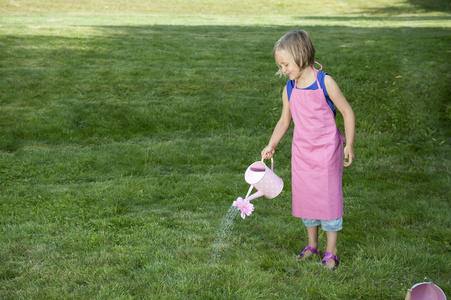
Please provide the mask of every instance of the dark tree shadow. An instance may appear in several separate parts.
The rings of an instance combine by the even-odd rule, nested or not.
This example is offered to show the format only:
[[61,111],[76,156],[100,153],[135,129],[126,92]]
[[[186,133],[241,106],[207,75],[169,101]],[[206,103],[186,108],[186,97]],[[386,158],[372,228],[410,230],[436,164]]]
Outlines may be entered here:
[[414,5],[409,7],[390,6],[381,8],[368,9],[363,11],[363,13],[374,15],[384,14],[385,15],[394,15],[414,13],[423,12],[444,12],[451,13],[451,0],[406,0],[409,4]]

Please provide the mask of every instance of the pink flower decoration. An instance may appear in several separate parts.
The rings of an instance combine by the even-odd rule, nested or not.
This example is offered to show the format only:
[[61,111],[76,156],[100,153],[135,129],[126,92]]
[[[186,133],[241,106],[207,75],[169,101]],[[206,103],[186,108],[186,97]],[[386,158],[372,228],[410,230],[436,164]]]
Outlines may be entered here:
[[254,209],[254,206],[247,200],[240,197],[238,197],[236,201],[234,201],[232,205],[237,207],[238,210],[241,210],[241,216],[244,220],[246,215],[249,216],[251,215]]

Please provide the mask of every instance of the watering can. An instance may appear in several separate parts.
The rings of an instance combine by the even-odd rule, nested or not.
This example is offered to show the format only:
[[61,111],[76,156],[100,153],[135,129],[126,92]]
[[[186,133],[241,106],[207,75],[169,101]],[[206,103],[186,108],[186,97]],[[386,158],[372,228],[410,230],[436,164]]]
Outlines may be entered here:
[[[264,196],[268,199],[274,198],[280,194],[283,188],[283,180],[274,173],[273,170],[274,165],[273,158],[271,158],[271,169],[269,169],[263,161],[263,159],[250,165],[245,173],[245,179],[247,183],[251,185],[244,200],[250,201],[260,197]],[[254,188],[258,191],[251,195],[250,194],[253,188]]]
[[[271,169],[269,169],[263,161],[252,163],[245,172],[245,179],[247,183],[251,185],[244,200],[241,196],[235,201],[233,202],[232,206],[236,206],[238,210],[241,210],[241,217],[244,219],[247,214],[247,216],[251,215],[255,207],[249,202],[264,195],[267,199],[271,199],[279,195],[283,188],[283,180],[276,175],[273,171],[274,163],[271,157]],[[251,195],[250,194],[254,186],[258,191]]]

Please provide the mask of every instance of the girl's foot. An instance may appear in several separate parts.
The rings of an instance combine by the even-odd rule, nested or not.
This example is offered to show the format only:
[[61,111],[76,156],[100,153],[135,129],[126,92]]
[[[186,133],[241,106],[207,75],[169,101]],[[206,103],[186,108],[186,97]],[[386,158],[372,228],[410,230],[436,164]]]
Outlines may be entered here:
[[298,261],[300,261],[304,260],[309,257],[313,255],[318,255],[320,254],[319,251],[312,247],[308,246],[306,246],[302,252],[302,253],[297,256],[296,259]]
[[327,268],[327,269],[334,270],[338,267],[339,263],[338,257],[328,252],[326,252],[324,257],[322,261],[321,260],[321,264]]
[[326,264],[325,266],[327,269],[334,270],[338,265],[339,264],[334,261],[336,260],[330,259],[329,259]]

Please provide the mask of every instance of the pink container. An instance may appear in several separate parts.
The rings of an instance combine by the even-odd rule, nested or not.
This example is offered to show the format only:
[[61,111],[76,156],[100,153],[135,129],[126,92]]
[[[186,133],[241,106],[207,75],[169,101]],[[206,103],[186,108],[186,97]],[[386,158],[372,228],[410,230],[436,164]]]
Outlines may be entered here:
[[436,285],[431,282],[422,282],[424,283],[419,283],[414,285],[411,289],[409,289],[405,299],[408,300],[445,300],[447,299],[443,291]]
[[[274,163],[271,157],[271,169],[269,169],[263,161],[255,162],[249,166],[245,173],[245,179],[247,183],[251,185],[245,199],[249,201],[253,200],[259,197],[264,196],[269,199],[274,198],[280,194],[283,188],[283,180],[279,177],[273,172]],[[250,193],[254,187],[257,189],[257,192],[249,196]]]

